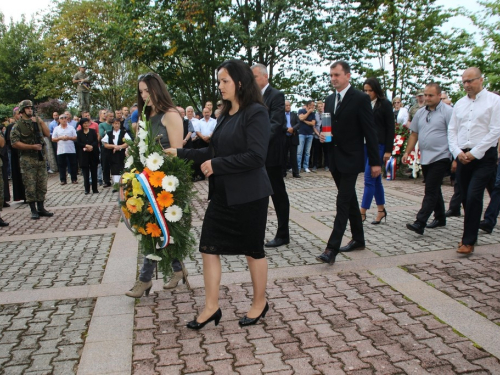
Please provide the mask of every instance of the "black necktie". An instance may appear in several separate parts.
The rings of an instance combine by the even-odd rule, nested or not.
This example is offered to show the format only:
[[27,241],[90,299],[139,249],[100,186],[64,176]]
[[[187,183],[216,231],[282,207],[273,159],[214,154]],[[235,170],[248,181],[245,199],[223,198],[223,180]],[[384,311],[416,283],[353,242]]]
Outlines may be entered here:
[[340,93],[337,93],[337,102],[335,110],[335,114],[337,112],[341,104],[341,98],[342,100]]

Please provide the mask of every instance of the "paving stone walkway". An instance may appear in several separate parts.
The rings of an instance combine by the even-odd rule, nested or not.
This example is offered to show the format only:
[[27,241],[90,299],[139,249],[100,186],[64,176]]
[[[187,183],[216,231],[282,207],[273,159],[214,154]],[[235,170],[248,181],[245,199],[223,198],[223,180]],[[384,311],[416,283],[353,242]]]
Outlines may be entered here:
[[[364,225],[367,249],[339,255],[334,266],[320,264],[315,258],[324,248],[333,226],[336,191],[329,173],[304,174],[302,179],[285,178],[291,201],[290,244],[266,251],[269,264],[268,298],[271,310],[256,326],[240,328],[236,322],[249,310],[253,290],[244,256],[221,257],[223,272],[220,300],[223,317],[219,325],[209,324],[200,331],[190,331],[184,325],[203,309],[204,297],[201,255],[196,251],[185,263],[190,275],[191,291],[181,284],[171,291],[162,290],[163,280],[155,280],[151,296],[135,300],[123,296],[136,280],[140,259],[135,239],[120,221],[116,198],[109,188],[96,195],[84,195],[82,185],[59,185],[57,176],[50,176],[47,206],[55,213],[54,217],[30,220],[28,207],[18,202],[4,210],[2,216],[11,225],[0,232],[0,374],[284,374],[500,374],[500,230],[489,234],[481,232],[474,255],[467,258],[458,256],[455,251],[463,225],[463,218],[450,218],[444,228],[428,230],[421,237],[405,229],[405,222],[412,222],[420,206],[424,186],[421,180],[384,181],[389,216],[387,222],[377,226],[370,224],[376,213],[373,207]],[[195,184],[197,194],[193,202],[193,234],[199,238],[207,202],[208,183],[203,181]],[[265,239],[272,239],[276,230],[276,216],[271,203]],[[452,186],[444,184],[443,190],[445,201],[453,194]],[[363,193],[363,180],[360,174],[357,186],[358,199]],[[350,239],[347,230],[344,244]]]

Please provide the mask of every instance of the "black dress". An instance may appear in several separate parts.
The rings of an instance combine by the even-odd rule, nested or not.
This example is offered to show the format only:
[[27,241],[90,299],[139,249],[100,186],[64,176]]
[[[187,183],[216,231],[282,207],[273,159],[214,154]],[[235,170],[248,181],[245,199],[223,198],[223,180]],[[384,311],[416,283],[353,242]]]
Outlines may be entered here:
[[[213,188],[213,194],[207,209],[203,223],[199,249],[202,253],[222,255],[245,255],[256,259],[265,258],[264,245],[265,233],[269,200],[268,196],[255,201],[229,206],[227,202],[225,187],[220,177],[214,175],[210,177]],[[214,132],[211,142],[214,149],[214,157],[218,157],[217,150],[221,132]],[[233,116],[227,116],[219,126],[232,126],[230,122]]]

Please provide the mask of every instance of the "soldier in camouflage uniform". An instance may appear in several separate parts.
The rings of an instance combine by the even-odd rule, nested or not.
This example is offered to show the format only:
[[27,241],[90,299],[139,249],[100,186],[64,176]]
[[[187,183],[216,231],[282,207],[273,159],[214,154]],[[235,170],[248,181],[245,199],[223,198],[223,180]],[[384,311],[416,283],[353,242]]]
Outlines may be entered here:
[[424,93],[423,90],[421,90],[417,92],[416,96],[417,102],[410,108],[409,112],[409,116],[408,123],[412,123],[411,122],[417,111],[425,105]]
[[48,176],[46,166],[46,147],[43,136],[49,137],[50,133],[49,129],[45,123],[38,117],[33,117],[33,106],[32,102],[28,100],[24,100],[19,105],[19,111],[21,117],[14,126],[11,132],[11,146],[19,150],[19,158],[23,183],[25,187],[26,200],[31,209],[31,219],[38,219],[42,216],[53,217],[53,213],[47,211],[44,207],[44,202],[47,190],[47,180]]
[[[0,173],[0,212],[2,211],[4,200],[3,202],[4,196],[4,187],[2,173]],[[0,152],[2,148],[6,146],[5,139],[3,135],[2,131],[0,131]],[[4,227],[9,225],[10,224],[6,223],[0,216],[0,227]],[[2,160],[0,157],[0,170],[3,165]]]

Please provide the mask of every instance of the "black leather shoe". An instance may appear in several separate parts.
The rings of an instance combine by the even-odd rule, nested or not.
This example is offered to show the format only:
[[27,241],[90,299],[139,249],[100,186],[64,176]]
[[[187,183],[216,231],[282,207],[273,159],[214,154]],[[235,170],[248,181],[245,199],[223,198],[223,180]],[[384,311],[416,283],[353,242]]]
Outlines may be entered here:
[[430,223],[426,225],[426,228],[430,228],[431,229],[439,227],[442,227],[446,226],[446,221],[439,220],[435,219]]
[[219,308],[211,317],[204,322],[200,323],[195,319],[195,320],[189,322],[186,326],[190,329],[198,330],[202,328],[208,323],[212,321],[214,321],[216,326],[218,325],[222,315],[221,309]]
[[352,240],[345,246],[340,248],[339,251],[340,252],[349,252],[355,250],[361,250],[365,249],[365,244],[364,242],[356,241],[357,240]]
[[6,202],[4,202],[3,205],[4,208],[11,207],[9,206],[11,205]]
[[107,183],[103,185],[103,188],[107,188],[113,186],[109,183],[110,184]]
[[278,247],[284,245],[289,244],[289,239],[277,238],[277,237],[272,240],[266,243],[265,246],[266,247]]
[[457,211],[448,210],[447,212],[446,210],[445,216],[448,217],[460,217],[461,215],[460,211],[456,212]]
[[320,255],[315,258],[324,263],[330,264],[331,265],[335,263],[335,259],[339,252],[338,250],[330,249],[331,248],[326,248],[324,252]]
[[493,229],[485,220],[482,220],[479,225],[479,228],[485,232],[489,234],[491,234]]
[[409,230],[413,231],[421,235],[423,235],[424,231],[424,228],[420,223],[416,222],[414,223],[407,223],[406,226]]
[[246,326],[253,325],[257,323],[261,317],[264,318],[269,309],[269,306],[267,302],[266,303],[265,307],[262,312],[258,317],[254,318],[249,318],[245,315],[244,317],[239,320],[239,325],[242,326]]
[[296,178],[301,178],[300,174],[293,174],[293,177]]
[[5,227],[9,225],[10,224],[4,221],[4,220],[0,218],[0,227]]
[[87,195],[91,193],[89,191],[85,191],[85,195]]

